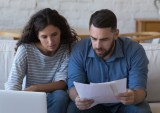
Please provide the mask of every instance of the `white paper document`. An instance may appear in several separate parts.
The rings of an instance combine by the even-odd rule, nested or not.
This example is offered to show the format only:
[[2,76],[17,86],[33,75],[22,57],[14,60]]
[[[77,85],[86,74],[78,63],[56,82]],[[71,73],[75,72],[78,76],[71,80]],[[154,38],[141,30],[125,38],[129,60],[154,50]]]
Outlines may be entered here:
[[94,104],[93,102],[92,106],[102,103],[116,103],[120,102],[114,97],[118,94],[121,93],[126,92],[126,78],[122,79],[109,82],[101,83],[94,83],[86,84],[75,82],[74,83],[76,89],[80,98],[85,99],[92,99],[94,100]]

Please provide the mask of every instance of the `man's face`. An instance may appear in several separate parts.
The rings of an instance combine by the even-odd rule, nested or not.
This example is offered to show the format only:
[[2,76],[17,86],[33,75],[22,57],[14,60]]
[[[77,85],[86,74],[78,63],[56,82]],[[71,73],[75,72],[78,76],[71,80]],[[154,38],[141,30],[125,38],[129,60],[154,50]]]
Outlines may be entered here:
[[118,30],[113,32],[111,28],[97,28],[93,25],[91,25],[89,31],[91,39],[92,45],[93,48],[95,52],[98,56],[103,58],[110,54],[111,54],[112,51],[115,43],[114,39],[118,37]]

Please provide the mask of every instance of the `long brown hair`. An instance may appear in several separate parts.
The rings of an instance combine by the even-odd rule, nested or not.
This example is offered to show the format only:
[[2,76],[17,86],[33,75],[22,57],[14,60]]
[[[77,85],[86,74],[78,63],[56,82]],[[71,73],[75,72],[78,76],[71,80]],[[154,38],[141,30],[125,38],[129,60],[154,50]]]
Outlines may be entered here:
[[74,29],[70,28],[70,27],[66,19],[55,10],[53,10],[49,8],[46,8],[39,11],[32,16],[24,28],[22,33],[21,37],[17,43],[15,50],[17,50],[17,49],[21,44],[26,43],[28,44],[33,43],[39,42],[38,36],[38,32],[44,29],[46,26],[51,25],[52,25],[59,28],[61,32],[61,44],[68,44],[69,50],[71,50],[71,45],[73,42],[78,40],[78,36]]

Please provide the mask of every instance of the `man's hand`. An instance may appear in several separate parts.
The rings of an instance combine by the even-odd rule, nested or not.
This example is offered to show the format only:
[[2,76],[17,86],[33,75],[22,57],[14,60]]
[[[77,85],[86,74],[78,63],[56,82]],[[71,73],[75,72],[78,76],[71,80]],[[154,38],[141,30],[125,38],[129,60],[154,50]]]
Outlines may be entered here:
[[77,91],[76,91],[75,87],[72,87],[69,91],[69,95],[72,101],[76,103],[75,104],[79,110],[85,110],[90,108],[94,101],[93,99],[81,99],[78,95]]
[[79,110],[82,110],[89,109],[92,104],[93,104],[94,100],[90,99],[80,99],[80,97],[78,95],[75,99],[75,103],[78,109],[79,107]]
[[118,100],[121,100],[119,101],[126,105],[135,104],[137,104],[143,101],[144,101],[144,100],[146,97],[146,91],[142,89],[138,89],[134,90],[128,89],[127,92],[118,94],[116,97]]
[[126,105],[134,104],[135,102],[135,95],[134,91],[129,89],[129,90],[126,91],[128,92],[118,94],[116,97],[119,101]]

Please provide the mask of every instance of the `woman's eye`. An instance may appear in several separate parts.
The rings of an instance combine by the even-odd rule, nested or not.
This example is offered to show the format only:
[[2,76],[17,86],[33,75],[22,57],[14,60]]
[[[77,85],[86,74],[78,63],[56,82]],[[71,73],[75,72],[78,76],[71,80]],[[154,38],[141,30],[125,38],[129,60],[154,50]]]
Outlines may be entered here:
[[54,37],[52,36],[57,36],[58,33],[52,33],[51,36]]

